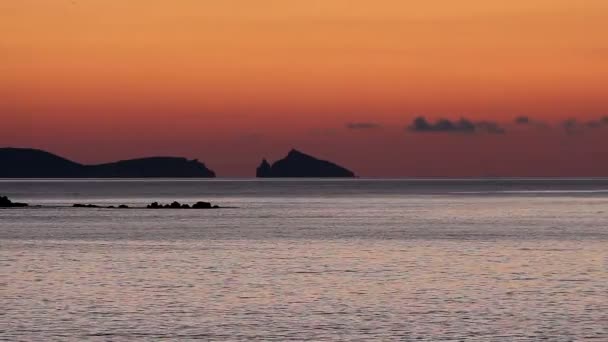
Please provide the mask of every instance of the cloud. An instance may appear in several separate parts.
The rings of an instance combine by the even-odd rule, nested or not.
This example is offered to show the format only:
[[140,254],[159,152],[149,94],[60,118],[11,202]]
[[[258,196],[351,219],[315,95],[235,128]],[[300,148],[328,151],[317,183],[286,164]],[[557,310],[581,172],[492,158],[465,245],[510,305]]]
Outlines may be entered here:
[[529,117],[525,116],[520,116],[516,118],[514,120],[516,124],[526,125],[531,123],[531,121]]
[[354,130],[363,130],[380,128],[380,125],[376,123],[372,122],[352,122],[346,124],[346,128]]
[[440,119],[433,123],[429,122],[426,118],[421,116],[414,119],[412,123],[408,128],[411,131],[421,133],[430,132],[453,133],[479,133],[502,134],[506,132],[498,123],[490,121],[473,122],[473,121],[463,118],[457,121],[453,121],[446,119]]

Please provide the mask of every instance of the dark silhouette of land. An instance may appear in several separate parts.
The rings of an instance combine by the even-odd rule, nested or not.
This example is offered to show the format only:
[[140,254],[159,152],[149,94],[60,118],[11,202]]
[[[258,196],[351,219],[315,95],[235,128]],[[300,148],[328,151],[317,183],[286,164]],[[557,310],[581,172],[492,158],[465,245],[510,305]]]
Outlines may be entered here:
[[[182,204],[176,201],[175,201],[170,204],[159,204],[158,202],[154,202],[150,204],[145,207],[147,209],[217,209],[224,208],[217,205],[213,205],[209,202],[199,201],[191,205],[187,204]],[[114,209],[143,209],[140,207],[130,207],[127,205],[120,205],[116,207],[112,205],[108,206],[103,206],[92,204],[87,204],[77,203],[72,206],[74,208],[83,208]]]
[[7,197],[5,196],[0,196],[0,208],[15,208],[26,207],[29,205],[25,203],[13,202]]
[[328,161],[318,159],[294,149],[292,149],[285,158],[277,161],[271,165],[265,158],[256,171],[256,176],[260,178],[277,178],[288,177],[299,178],[303,177],[326,178],[351,178],[356,176],[352,171]]
[[0,148],[0,178],[154,178],[166,177],[185,178],[210,178],[215,177],[215,173],[199,161],[176,157],[155,157],[129,160],[97,165],[83,165],[42,150],[13,148]]
[[154,202],[147,206],[148,209],[217,209],[221,207],[212,204],[208,202],[199,201],[192,205],[186,204],[182,204],[176,201],[175,201],[170,204],[159,204],[158,202]]

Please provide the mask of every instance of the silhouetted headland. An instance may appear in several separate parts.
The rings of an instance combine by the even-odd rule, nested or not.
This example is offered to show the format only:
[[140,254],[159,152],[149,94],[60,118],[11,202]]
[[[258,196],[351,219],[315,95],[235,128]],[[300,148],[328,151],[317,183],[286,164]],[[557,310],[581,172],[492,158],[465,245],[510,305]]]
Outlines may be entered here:
[[186,178],[210,178],[215,177],[215,173],[199,161],[176,157],[156,157],[128,160],[96,165],[83,165],[42,150],[14,148],[0,148],[0,178],[158,178],[163,177]]
[[26,207],[29,205],[26,203],[12,202],[8,197],[4,196],[0,196],[0,208],[11,208]]
[[303,177],[320,178],[351,178],[356,176],[352,171],[328,161],[321,160],[296,150],[292,149],[285,158],[277,161],[271,165],[264,159],[256,171],[256,176],[260,178],[275,178],[288,177],[299,178]]

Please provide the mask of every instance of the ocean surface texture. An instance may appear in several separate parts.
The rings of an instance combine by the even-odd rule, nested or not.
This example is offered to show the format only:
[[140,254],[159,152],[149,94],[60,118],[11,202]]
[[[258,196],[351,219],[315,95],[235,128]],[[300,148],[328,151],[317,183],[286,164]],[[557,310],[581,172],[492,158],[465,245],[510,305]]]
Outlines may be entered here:
[[[0,340],[18,341],[85,340],[277,340],[352,340],[582,341],[587,340],[608,341],[608,179],[538,180],[215,180],[0,180],[0,195],[43,207],[22,209],[0,209]],[[73,203],[142,206],[154,201],[169,202],[174,200],[191,203],[201,199],[232,208],[215,210],[71,209]]]

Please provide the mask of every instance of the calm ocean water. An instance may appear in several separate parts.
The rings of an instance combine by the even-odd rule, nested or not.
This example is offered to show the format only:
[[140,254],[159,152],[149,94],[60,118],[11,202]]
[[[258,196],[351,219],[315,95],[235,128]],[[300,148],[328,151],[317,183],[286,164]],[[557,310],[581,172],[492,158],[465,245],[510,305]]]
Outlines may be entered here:
[[[367,340],[570,341],[589,340],[608,341],[608,179],[548,180],[355,180],[0,180],[0,195],[43,206],[39,208],[0,210],[0,340],[31,341],[66,340]],[[173,200],[188,202],[203,200],[234,208],[215,210],[146,210],[72,209],[72,203],[142,206],[154,201],[169,202]]]

